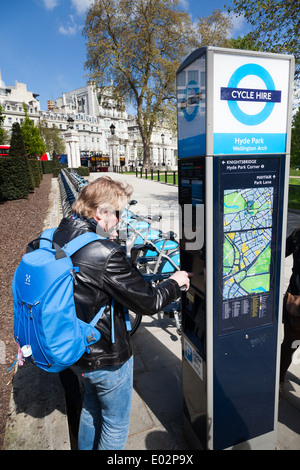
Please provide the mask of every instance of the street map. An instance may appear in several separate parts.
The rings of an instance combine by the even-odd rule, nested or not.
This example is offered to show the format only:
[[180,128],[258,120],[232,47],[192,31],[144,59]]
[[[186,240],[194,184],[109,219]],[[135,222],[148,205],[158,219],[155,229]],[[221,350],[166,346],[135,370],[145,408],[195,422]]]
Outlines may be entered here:
[[228,300],[253,294],[260,294],[270,291],[270,272],[273,202],[273,187],[238,189],[224,191],[224,233],[223,256],[223,300]]

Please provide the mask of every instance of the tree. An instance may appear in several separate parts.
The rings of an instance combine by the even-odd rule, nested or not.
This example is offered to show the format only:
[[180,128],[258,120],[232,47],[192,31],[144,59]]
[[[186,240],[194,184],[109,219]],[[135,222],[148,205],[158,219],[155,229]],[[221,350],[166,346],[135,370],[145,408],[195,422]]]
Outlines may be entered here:
[[10,145],[9,156],[12,157],[16,158],[21,157],[26,157],[26,150],[20,125],[17,122],[12,125],[12,131]]
[[41,121],[39,127],[40,134],[44,141],[46,150],[47,151],[52,154],[54,151],[58,154],[66,153],[65,152],[65,143],[62,137],[60,136],[60,132],[57,126],[49,127],[46,126],[46,121]]
[[7,199],[19,199],[27,197],[29,189],[29,183],[30,173],[28,160],[26,155],[26,151],[21,130],[19,123],[15,122],[12,126],[12,132],[10,144],[9,155],[11,159],[12,164],[10,170],[10,179],[8,188],[6,188],[7,195],[6,196]]
[[3,115],[3,111],[4,111],[1,105],[0,106],[0,144],[2,145],[6,143],[7,141],[7,133],[2,127],[5,120],[5,116]]
[[46,150],[44,142],[40,134],[39,130],[28,116],[27,108],[25,103],[23,103],[23,107],[25,115],[25,118],[21,126],[22,133],[27,153],[27,155],[35,157],[38,155],[43,155]]
[[229,16],[219,10],[214,10],[212,14],[205,18],[198,17],[198,22],[196,28],[199,35],[199,46],[230,47],[230,36],[232,32],[232,22]]
[[228,8],[229,13],[232,11],[240,15],[243,14],[248,22],[252,25],[253,29],[249,34],[254,42],[265,51],[280,53],[287,53],[294,54],[296,59],[296,76],[300,76],[300,2],[293,0],[233,0],[234,8]]
[[255,42],[250,34],[245,35],[247,36],[241,37],[241,36],[236,39],[232,38],[231,39],[229,45],[230,48],[237,49],[247,50],[258,51],[262,51],[262,48],[256,43]]
[[91,79],[95,81],[98,86],[104,86],[113,78],[116,95],[135,105],[137,114],[137,123],[140,131],[144,152],[144,167],[150,167],[150,143],[154,126],[161,124],[170,109],[174,109],[176,100],[176,89],[175,82],[176,72],[183,58],[193,48],[192,26],[190,16],[178,7],[179,0],[96,0],[88,11],[83,33],[87,40],[87,56],[86,67],[90,72]]
[[300,105],[294,117],[292,126],[291,147],[291,167],[295,167],[300,165]]

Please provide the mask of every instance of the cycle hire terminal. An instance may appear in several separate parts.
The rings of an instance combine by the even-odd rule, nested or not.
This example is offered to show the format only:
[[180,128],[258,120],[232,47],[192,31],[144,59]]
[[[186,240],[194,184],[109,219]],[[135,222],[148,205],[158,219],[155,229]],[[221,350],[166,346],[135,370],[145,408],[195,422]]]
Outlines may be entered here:
[[204,47],[195,51],[182,63],[177,73],[178,142],[179,166],[179,201],[182,212],[180,251],[181,268],[193,273],[190,290],[183,295],[182,310],[184,426],[186,438],[194,449],[276,449],[276,439],[279,391],[279,365],[287,211],[294,60],[293,56],[209,47]]

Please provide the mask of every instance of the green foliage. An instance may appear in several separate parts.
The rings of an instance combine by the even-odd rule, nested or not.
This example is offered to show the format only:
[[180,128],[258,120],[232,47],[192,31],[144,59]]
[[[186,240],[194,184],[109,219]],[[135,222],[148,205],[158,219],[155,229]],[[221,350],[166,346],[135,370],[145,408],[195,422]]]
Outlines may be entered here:
[[291,184],[289,186],[289,190],[288,205],[289,209],[295,209],[300,210],[300,187],[299,185]]
[[23,107],[25,115],[25,118],[22,124],[21,128],[24,141],[27,153],[27,155],[36,157],[36,156],[45,154],[46,148],[44,142],[40,134],[39,130],[28,116],[27,108],[24,102]]
[[12,134],[10,144],[9,156],[16,157],[22,157],[26,156],[26,151],[24,142],[21,130],[19,123],[14,123],[12,126]]
[[51,160],[47,161],[41,161],[42,169],[43,174],[49,174],[53,173],[53,161]]
[[41,172],[41,168],[39,164],[39,161],[34,159],[29,159],[29,165],[31,174],[33,178],[33,181],[34,187],[39,187],[41,182],[42,177]]
[[291,148],[291,166],[294,167],[300,165],[300,106],[294,116],[294,117],[292,125],[292,129]]
[[79,167],[74,170],[79,174],[79,175],[85,177],[83,176],[88,176],[90,175],[89,168],[82,166]]
[[249,35],[252,39],[253,43],[258,45],[261,50],[278,53],[286,53],[293,54],[296,59],[296,76],[300,76],[300,2],[293,0],[233,0],[233,8],[228,8],[229,12],[233,11],[239,15],[243,14],[253,28]]
[[199,35],[198,41],[198,47],[203,46],[230,47],[230,40],[229,40],[232,30],[232,23],[230,17],[219,10],[214,10],[210,16],[204,18],[198,17],[197,27],[196,28]]
[[9,156],[0,158],[0,201],[11,200],[26,198],[31,190],[32,191],[40,185],[41,177],[41,166],[39,161],[35,160],[28,160],[21,130],[19,123],[14,123],[12,127],[12,135],[10,145]]
[[[2,196],[5,199],[20,199],[28,196],[29,189],[32,186],[31,181],[28,161],[26,154],[24,143],[19,123],[14,123],[12,127],[12,135],[10,145],[9,156],[8,160],[10,164],[10,171],[8,171],[7,162],[4,165],[3,170],[5,173],[2,180]],[[8,157],[4,157],[5,160]]]
[[236,39],[232,38],[229,43],[229,47],[235,49],[248,50],[257,51],[261,51],[263,50],[261,46],[255,42],[250,34],[247,35],[243,37],[239,37]]
[[5,116],[3,115],[3,111],[4,111],[1,105],[0,106],[0,144],[2,145],[6,143],[7,141],[7,133],[3,128],[3,124],[5,120]]
[[18,185],[18,179],[17,181],[18,176],[15,179],[15,175],[18,175],[18,166],[16,164],[16,160],[12,158],[6,157],[2,157],[0,160],[0,202],[8,200],[18,199],[20,194],[20,198],[27,196],[28,192],[20,192],[20,190],[14,183],[16,182]]
[[62,167],[60,164],[58,159],[52,159],[54,160],[44,161],[41,162],[42,166],[43,174],[51,174],[55,177],[57,177],[60,172],[62,168]]
[[60,154],[65,153],[65,144],[64,140],[60,135],[60,130],[55,125],[52,127],[46,127],[46,121],[42,121],[39,126],[40,135],[44,139],[46,150],[50,153],[57,152],[55,153]]
[[90,72],[90,78],[96,82],[101,87],[113,79],[120,101],[125,99],[135,105],[137,112],[137,120],[144,148],[144,166],[149,166],[150,160],[150,142],[154,126],[161,123],[160,118],[166,111],[166,107],[174,109],[176,96],[175,82],[176,72],[184,56],[191,51],[193,42],[192,25],[189,15],[178,7],[178,0],[115,0],[96,0],[88,10],[84,30],[87,47],[87,58],[86,67]]

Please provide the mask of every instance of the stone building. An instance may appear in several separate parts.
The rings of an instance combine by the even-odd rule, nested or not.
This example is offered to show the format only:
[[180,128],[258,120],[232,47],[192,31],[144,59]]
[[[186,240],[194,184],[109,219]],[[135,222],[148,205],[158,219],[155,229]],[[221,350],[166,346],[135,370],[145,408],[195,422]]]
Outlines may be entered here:
[[[124,103],[115,99],[113,95],[113,84],[99,89],[91,81],[85,86],[63,94],[54,101],[48,100],[48,110],[41,110],[38,95],[28,91],[26,85],[16,82],[15,86],[5,86],[0,73],[0,103],[4,110],[5,118],[4,127],[9,132],[13,123],[17,121],[21,124],[25,116],[22,103],[26,104],[29,118],[33,120],[35,125],[41,122],[48,127],[56,126],[61,132],[66,144],[66,152],[70,161],[72,152],[75,160],[69,163],[70,167],[80,163],[90,166],[92,170],[102,170],[116,166],[124,166],[129,169],[137,167],[142,164],[143,147],[135,117],[127,113]],[[151,143],[151,163],[152,167],[176,168],[177,162],[177,137],[165,126],[154,130]]]
[[9,132],[14,122],[22,123],[25,117],[23,106],[24,102],[27,107],[29,118],[37,125],[40,118],[40,103],[37,99],[39,95],[28,91],[26,84],[15,82],[15,86],[6,86],[4,82],[1,78],[1,70],[0,73],[0,104],[4,110],[6,118],[4,122],[4,129]]

